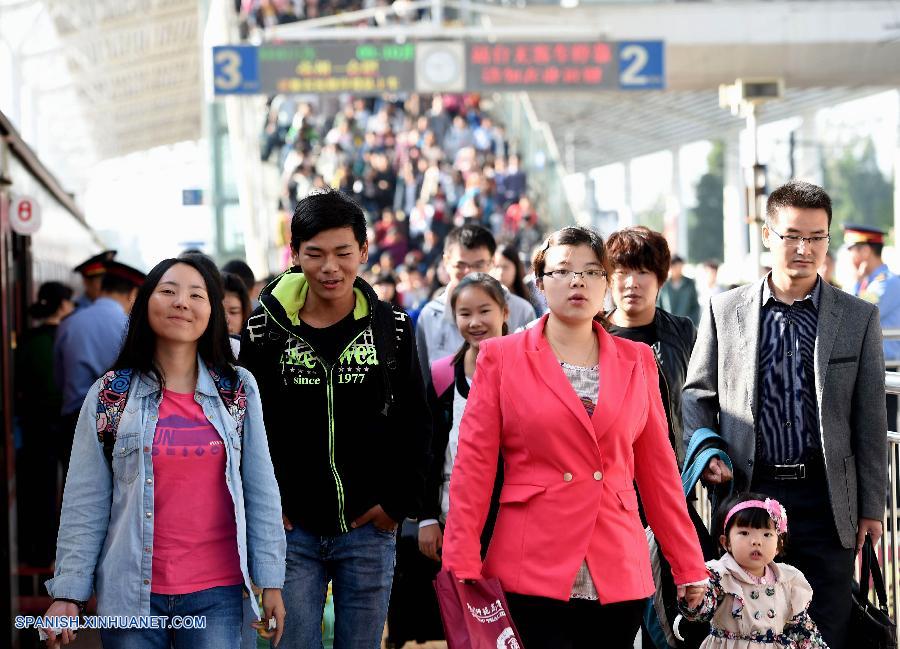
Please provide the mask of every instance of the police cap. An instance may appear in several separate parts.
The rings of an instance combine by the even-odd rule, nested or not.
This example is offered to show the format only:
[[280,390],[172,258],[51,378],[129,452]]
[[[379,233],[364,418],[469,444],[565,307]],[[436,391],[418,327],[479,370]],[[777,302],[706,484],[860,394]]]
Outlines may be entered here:
[[886,232],[880,229],[871,226],[852,224],[844,224],[844,244],[850,246],[858,244],[884,244]]
[[74,268],[73,272],[79,273],[85,278],[97,276],[104,274],[105,269],[104,263],[113,260],[117,253],[117,250],[106,250],[89,258]]
[[146,279],[146,274],[128,265],[113,260],[109,260],[104,262],[105,273],[110,276],[122,279],[137,287],[141,287]]

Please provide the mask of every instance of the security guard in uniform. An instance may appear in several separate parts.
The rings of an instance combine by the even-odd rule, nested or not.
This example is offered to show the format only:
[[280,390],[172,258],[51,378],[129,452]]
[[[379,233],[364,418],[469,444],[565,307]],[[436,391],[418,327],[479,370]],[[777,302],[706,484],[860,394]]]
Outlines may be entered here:
[[116,261],[105,261],[100,294],[93,303],[80,309],[62,321],[57,331],[54,347],[54,377],[63,394],[58,452],[64,468],[64,476],[67,471],[75,427],[82,404],[93,383],[108,370],[117,358],[127,327],[129,314],[137,294],[146,277],[141,271]]
[[[881,256],[886,233],[882,230],[868,226],[845,224],[844,241],[850,253],[850,259],[857,272],[857,280],[852,291],[854,295],[879,306],[881,329],[891,329],[900,328],[900,276],[895,275],[882,260]],[[900,358],[900,339],[889,340],[885,338],[883,345],[885,362],[888,369],[897,369]],[[888,395],[887,402],[888,426],[890,430],[898,430],[897,415],[897,395]]]
[[106,250],[91,257],[80,264],[73,269],[73,273],[78,273],[82,276],[84,291],[75,301],[75,305],[76,309],[87,307],[94,302],[100,294],[102,279],[105,272],[105,268],[104,263],[113,260],[117,254],[117,250]]

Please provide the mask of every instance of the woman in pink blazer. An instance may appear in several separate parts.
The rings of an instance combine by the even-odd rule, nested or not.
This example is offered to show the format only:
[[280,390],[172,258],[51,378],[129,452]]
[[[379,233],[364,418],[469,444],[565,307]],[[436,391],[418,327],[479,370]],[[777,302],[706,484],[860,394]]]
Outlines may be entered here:
[[[659,392],[657,370],[652,351],[646,345],[612,337],[593,318],[602,311],[607,285],[607,256],[601,236],[589,229],[572,226],[553,233],[533,259],[535,274],[550,311],[526,332],[483,342],[460,432],[458,453],[450,485],[450,505],[442,563],[460,579],[498,576],[526,649],[631,647],[640,622],[644,599],[654,592],[645,533],[640,521],[634,482],[638,485],[649,522],[672,568],[674,579],[689,602],[699,602],[707,575],[696,534],[688,517]],[[503,457],[505,474],[498,516],[487,556],[482,564],[479,538],[487,514],[499,455]]]

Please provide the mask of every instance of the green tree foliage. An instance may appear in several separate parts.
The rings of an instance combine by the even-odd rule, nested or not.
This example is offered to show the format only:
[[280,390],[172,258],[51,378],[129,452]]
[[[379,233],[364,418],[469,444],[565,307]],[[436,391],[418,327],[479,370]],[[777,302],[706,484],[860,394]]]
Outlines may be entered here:
[[655,204],[651,207],[635,214],[635,223],[644,226],[654,231],[659,232],[664,232],[665,208],[665,200],[663,196],[659,196]]
[[701,176],[696,186],[697,205],[688,211],[688,234],[689,240],[688,255],[690,263],[700,263],[709,259],[722,260],[724,251],[723,234],[724,206],[724,144],[720,141],[715,141],[708,157],[708,171]]
[[824,168],[824,185],[832,199],[833,209],[831,248],[839,248],[842,242],[842,230],[844,222],[867,225],[890,231],[893,226],[893,182],[882,173],[877,164],[875,145],[870,137],[847,148],[839,158],[825,161]]

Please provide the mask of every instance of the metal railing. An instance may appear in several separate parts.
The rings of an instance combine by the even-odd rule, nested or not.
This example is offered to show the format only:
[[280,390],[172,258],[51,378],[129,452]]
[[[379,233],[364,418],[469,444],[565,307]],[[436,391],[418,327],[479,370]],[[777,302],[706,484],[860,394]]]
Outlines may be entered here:
[[552,230],[576,223],[576,212],[565,186],[566,172],[554,137],[548,123],[539,121],[527,92],[505,93],[494,97],[494,109],[501,120],[505,123],[511,146],[511,152],[519,156],[521,169],[527,173],[529,193],[543,222]]
[[[884,573],[889,607],[892,617],[896,621],[900,616],[900,547],[900,529],[898,529],[898,489],[900,489],[900,432],[888,431],[888,453],[889,459],[888,472],[888,495],[886,513],[883,524],[884,532],[881,540],[876,548]],[[886,394],[900,395],[900,372],[886,372]],[[874,602],[874,593],[871,596]],[[896,427],[895,421],[892,427]]]

